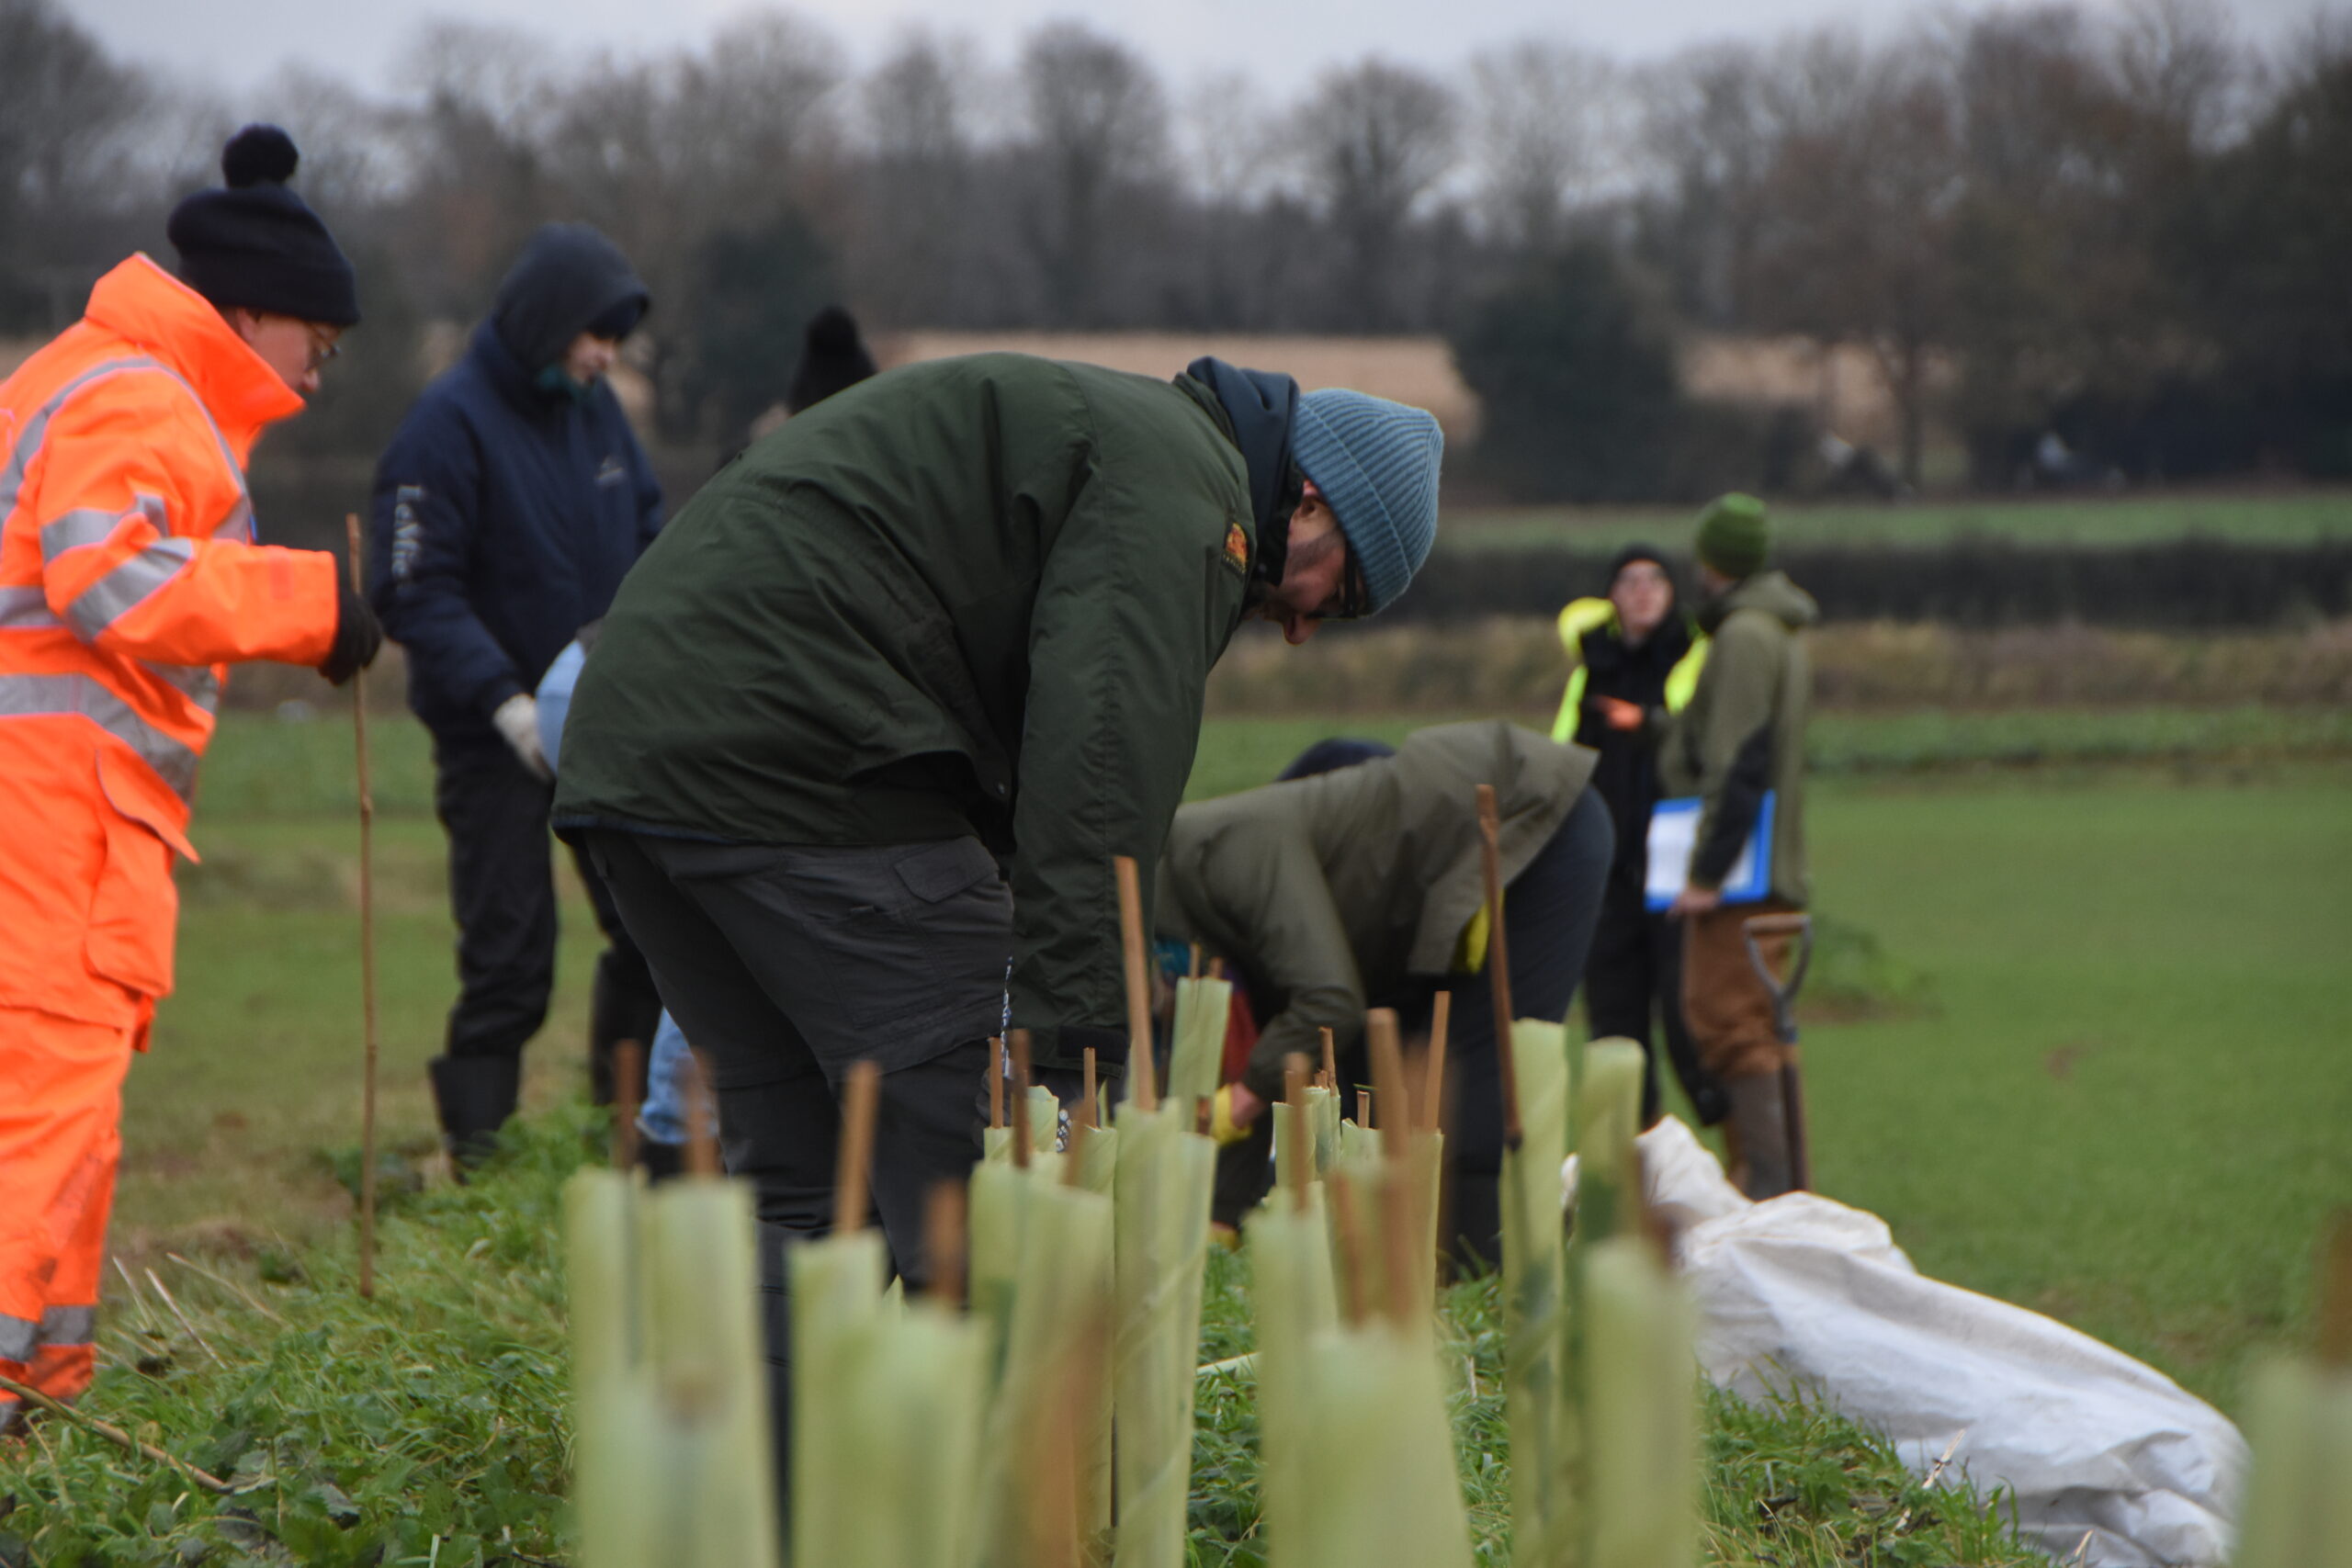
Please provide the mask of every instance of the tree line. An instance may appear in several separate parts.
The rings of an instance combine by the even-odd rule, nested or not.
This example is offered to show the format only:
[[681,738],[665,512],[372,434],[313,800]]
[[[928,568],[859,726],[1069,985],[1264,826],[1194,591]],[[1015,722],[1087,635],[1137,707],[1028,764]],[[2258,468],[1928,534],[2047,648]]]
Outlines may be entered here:
[[2233,32],[2218,4],[2177,0],[1931,13],[1895,33],[1808,32],[1634,64],[1541,37],[1483,51],[1451,70],[1369,57],[1280,87],[1236,71],[1173,84],[1131,46],[1080,22],[1053,23],[995,48],[951,32],[914,31],[861,67],[823,29],[786,11],[758,11],[669,51],[579,53],[521,32],[447,21],[420,30],[383,94],[302,67],[232,98],[184,86],[111,55],[54,0],[0,0],[0,332],[30,336],[70,321],[95,275],[134,246],[160,253],[170,200],[207,180],[225,133],[251,118],[287,124],[304,150],[299,185],[354,254],[370,317],[342,387],[289,440],[318,451],[368,449],[413,394],[425,326],[478,315],[525,234],[550,217],[595,221],[632,255],[657,299],[639,352],[654,390],[656,436],[674,446],[724,446],[776,395],[808,311],[838,298],[875,326],[1447,333],[1489,417],[1482,470],[1517,494],[1657,494],[1718,477],[1694,453],[1762,483],[1791,439],[1683,396],[1672,345],[1689,329],[1791,333],[1870,350],[1902,418],[1893,468],[1917,485],[1932,417],[1962,434],[1974,480],[2006,486],[2056,436],[2099,468],[2159,478],[2258,470],[2352,476],[2352,24],[2323,17],[2270,51]]

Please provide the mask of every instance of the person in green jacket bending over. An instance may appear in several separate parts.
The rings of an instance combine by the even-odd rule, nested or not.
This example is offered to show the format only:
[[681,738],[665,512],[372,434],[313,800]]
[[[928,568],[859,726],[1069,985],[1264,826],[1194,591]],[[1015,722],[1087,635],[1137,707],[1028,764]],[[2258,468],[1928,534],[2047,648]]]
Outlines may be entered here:
[[[1264,1127],[1267,1104],[1283,1097],[1285,1057],[1295,1052],[1320,1065],[1320,1030],[1329,1028],[1342,1055],[1358,1049],[1367,1007],[1395,1007],[1406,1019],[1425,1021],[1436,989],[1453,991],[1449,1050],[1453,1083],[1445,1151],[1453,1221],[1447,1243],[1459,1260],[1498,1260],[1502,1116],[1491,987],[1484,974],[1488,939],[1476,792],[1482,783],[1497,791],[1511,999],[1521,1018],[1564,1018],[1583,973],[1615,845],[1609,811],[1589,784],[1596,754],[1496,720],[1429,728],[1408,736],[1396,754],[1182,807],[1170,838],[1155,919],[1160,938],[1199,942],[1231,964],[1265,1026],[1229,1101],[1236,1125]],[[1254,1187],[1234,1191],[1221,1179],[1218,1220],[1231,1224],[1262,1190],[1268,1145],[1255,1139]]]
[[[1689,703],[1668,725],[1661,746],[1661,773],[1668,795],[1702,801],[1685,886],[1668,910],[1682,922],[1684,1020],[1704,1065],[1729,1090],[1735,1178],[1753,1199],[1788,1191],[1794,1175],[1780,1074],[1788,1055],[1776,1032],[1770,995],[1752,968],[1745,945],[1744,921],[1759,913],[1804,909],[1809,900],[1804,841],[1804,732],[1812,684],[1804,629],[1819,619],[1815,602],[1780,571],[1764,570],[1770,538],[1763,502],[1735,492],[1716,500],[1702,515],[1695,542],[1702,597],[1698,619],[1712,649]],[[1773,798],[1768,892],[1760,901],[1724,904],[1722,887],[1755,829],[1768,794]],[[1781,965],[1785,938],[1758,942],[1767,963]]]
[[1298,644],[1324,619],[1377,613],[1402,593],[1434,541],[1442,434],[1424,411],[1201,359],[1170,382],[1016,355],[992,354],[907,366],[838,393],[751,445],[683,508],[622,585],[582,673],[565,729],[554,821],[584,843],[650,964],[663,1001],[710,1067],[726,1165],[757,1189],[776,1414],[789,1411],[782,1245],[831,1228],[839,1086],[860,1057],[883,1069],[872,1191],[896,1266],[911,1291],[926,1283],[922,1211],[934,1184],[963,1179],[977,1158],[988,1039],[1007,1022],[1034,1031],[1038,1062],[1073,1076],[1088,1045],[1114,1070],[1125,1056],[1122,953],[1113,857],[1132,855],[1149,876],[1192,766],[1208,671],[1245,617],[1275,621]]

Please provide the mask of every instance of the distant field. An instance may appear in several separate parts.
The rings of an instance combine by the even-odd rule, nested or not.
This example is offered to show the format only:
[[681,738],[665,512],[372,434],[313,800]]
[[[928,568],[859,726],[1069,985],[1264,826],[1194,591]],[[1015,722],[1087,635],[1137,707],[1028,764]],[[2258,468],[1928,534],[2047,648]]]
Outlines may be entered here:
[[[2245,543],[2308,544],[2352,538],[2352,491],[2337,490],[2271,494],[2199,493],[2019,500],[1929,501],[1908,504],[1870,503],[1823,505],[1775,502],[1771,509],[1777,542],[1783,547],[1849,545],[1932,545],[1972,535],[2054,545],[2112,546],[2159,543],[2199,535]],[[1456,508],[1443,515],[1440,547],[1456,549],[1555,545],[1601,552],[1637,539],[1668,548],[1686,547],[1696,509],[1691,507]]]
[[[1816,714],[1807,735],[1810,758],[1817,771],[1834,774],[2062,764],[2134,763],[2246,765],[2352,756],[2352,710],[2250,705],[2214,707],[2132,706]],[[262,715],[232,713],[206,764],[198,811],[199,848],[203,825],[233,822],[273,826],[348,822],[355,800],[348,716],[328,713],[303,723],[283,723]],[[1199,799],[1269,782],[1292,757],[1316,739],[1339,733],[1395,740],[1445,716],[1426,711],[1210,718],[1187,790]],[[429,742],[413,719],[378,717],[373,729],[374,793],[379,818],[398,843],[402,818],[431,830],[434,844]],[[1539,730],[1549,730],[1549,705],[1507,716]]]

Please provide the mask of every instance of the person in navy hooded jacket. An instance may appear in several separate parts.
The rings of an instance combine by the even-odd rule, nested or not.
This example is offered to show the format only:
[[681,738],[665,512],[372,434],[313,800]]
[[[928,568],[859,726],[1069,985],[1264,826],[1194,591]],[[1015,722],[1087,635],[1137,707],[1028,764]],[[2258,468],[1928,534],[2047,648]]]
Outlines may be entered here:
[[[527,243],[459,362],[424,391],[380,458],[374,483],[370,571],[373,607],[407,654],[410,705],[434,735],[436,811],[447,832],[460,988],[431,1078],[446,1139],[461,1166],[481,1156],[516,1104],[522,1048],[544,1021],[552,985],[558,924],[548,818],[553,786],[538,736],[533,693],[549,665],[583,626],[599,618],[662,523],[660,488],[606,378],[621,343],[650,307],[648,291],[618,248],[588,224],[548,224]],[[600,1104],[612,1100],[614,1044],[650,1040],[661,1008],[648,968],[590,865],[575,857],[608,944],[595,972],[591,1021],[591,1085]]]

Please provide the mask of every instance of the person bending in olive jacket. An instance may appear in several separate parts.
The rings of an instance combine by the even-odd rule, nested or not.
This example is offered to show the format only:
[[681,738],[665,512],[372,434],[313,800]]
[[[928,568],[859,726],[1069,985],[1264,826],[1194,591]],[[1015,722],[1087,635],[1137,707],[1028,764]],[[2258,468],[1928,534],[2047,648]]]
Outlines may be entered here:
[[[1295,1053],[1317,1062],[1323,1028],[1342,1055],[1356,1051],[1369,1006],[1423,1015],[1435,989],[1452,990],[1453,1107],[1445,1150],[1453,1221],[1446,1244],[1462,1262],[1499,1258],[1499,1174],[1503,1133],[1491,986],[1484,973],[1488,945],[1476,789],[1487,784],[1497,794],[1512,1006],[1521,1018],[1564,1018],[1582,975],[1614,846],[1607,807],[1588,786],[1595,754],[1496,720],[1430,728],[1409,736],[1396,752],[1181,808],[1170,836],[1155,918],[1160,938],[1198,942],[1233,965],[1264,1026],[1229,1104],[1232,1122],[1255,1127],[1283,1091],[1284,1058]],[[1231,1224],[1255,1192],[1221,1190],[1218,1219]],[[1266,1144],[1256,1152],[1257,1192],[1263,1192]]]
[[[431,1078],[445,1135],[461,1163],[479,1158],[516,1104],[522,1048],[545,1021],[553,980],[558,913],[547,825],[554,785],[540,748],[532,692],[582,626],[597,619],[661,525],[661,490],[606,378],[622,341],[648,309],[649,294],[617,248],[587,224],[548,224],[526,244],[458,364],[424,391],[382,456],[376,473],[371,554],[372,596],[389,634],[407,651],[410,705],[434,735],[436,811],[447,832],[460,988]],[[596,967],[591,1015],[591,1086],[599,1103],[611,1100],[614,1044],[651,1039],[660,1007],[648,967],[585,857],[575,857],[608,944]]]
[[1272,619],[1303,642],[1324,616],[1376,612],[1400,595],[1434,540],[1441,434],[1423,411],[1202,360],[1170,382],[1016,355],[993,354],[901,367],[837,393],[755,442],[684,507],[621,589],[584,663],[564,733],[556,825],[587,845],[686,1036],[711,1065],[725,1163],[757,1190],[775,1412],[789,1411],[783,1247],[831,1228],[839,1086],[860,1057],[883,1069],[871,1191],[898,1270],[912,1289],[926,1282],[922,1216],[933,1186],[965,1179],[979,1151],[978,1103],[988,1048],[1008,1009],[1048,1069],[1074,1070],[1091,1043],[1113,1071],[1125,1057],[1123,967],[1113,857],[1130,854],[1149,876],[1193,761],[1208,671],[1246,615]]

